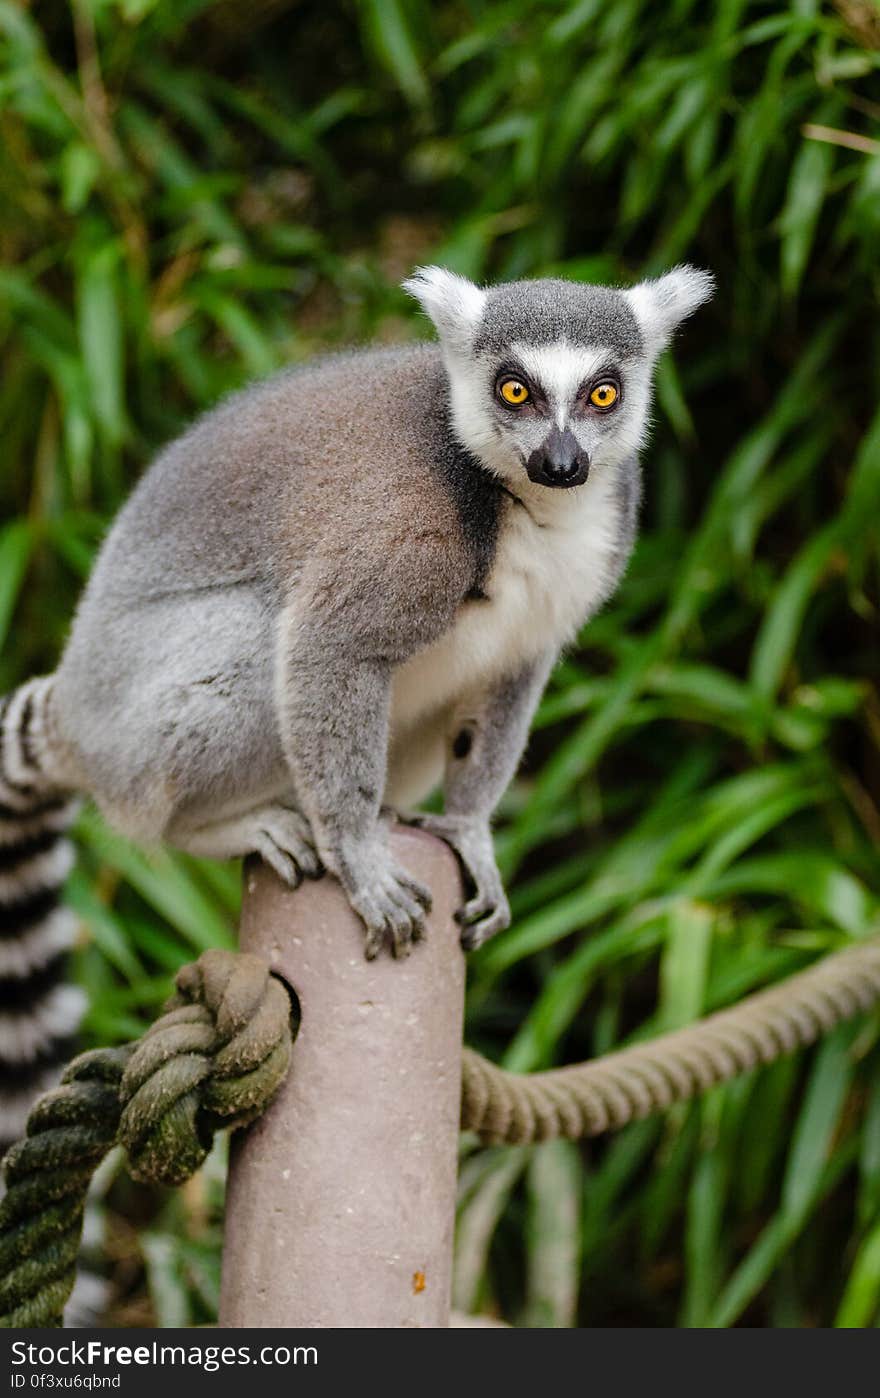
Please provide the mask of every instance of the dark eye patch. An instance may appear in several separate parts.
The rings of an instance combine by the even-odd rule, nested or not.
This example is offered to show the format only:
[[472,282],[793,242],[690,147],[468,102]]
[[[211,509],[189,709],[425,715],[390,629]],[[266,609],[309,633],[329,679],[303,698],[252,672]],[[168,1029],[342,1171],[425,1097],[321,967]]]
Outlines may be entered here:
[[599,386],[605,383],[611,383],[618,393],[613,406],[617,406],[623,401],[623,382],[620,370],[615,364],[609,364],[583,381],[578,390],[576,400],[579,407],[586,409],[590,408],[590,395]]
[[616,364],[610,363],[605,365],[582,382],[578,390],[578,396],[587,395],[597,386],[604,382],[612,382],[618,390],[622,392],[622,378],[620,369]]
[[529,393],[529,400],[524,406],[545,410],[548,402],[547,397],[539,384],[529,375],[512,361],[505,361],[497,370],[494,377],[493,390],[493,395],[496,401],[500,401],[500,386],[508,379],[516,379],[525,385]]

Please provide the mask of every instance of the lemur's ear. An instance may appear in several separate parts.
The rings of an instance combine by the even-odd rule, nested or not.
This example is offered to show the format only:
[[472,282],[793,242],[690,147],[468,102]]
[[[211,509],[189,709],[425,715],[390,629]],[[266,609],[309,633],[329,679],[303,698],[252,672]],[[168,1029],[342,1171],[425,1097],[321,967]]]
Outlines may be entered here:
[[465,352],[470,350],[476,328],[482,315],[486,293],[464,277],[437,266],[419,267],[410,278],[403,282],[403,288],[416,299],[434,324],[445,347],[452,351]]
[[651,353],[659,353],[670,341],[678,325],[712,296],[715,283],[711,273],[686,265],[681,265],[657,279],[639,283],[624,293],[635,315]]

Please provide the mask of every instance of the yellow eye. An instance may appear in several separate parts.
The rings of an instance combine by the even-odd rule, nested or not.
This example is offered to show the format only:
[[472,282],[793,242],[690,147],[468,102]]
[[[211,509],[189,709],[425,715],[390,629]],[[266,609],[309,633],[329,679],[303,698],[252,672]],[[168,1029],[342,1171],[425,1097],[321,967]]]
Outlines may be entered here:
[[594,387],[589,396],[591,404],[600,409],[607,409],[611,407],[618,401],[619,391],[615,385],[609,382],[605,382]]
[[528,388],[520,381],[514,378],[510,378],[503,381],[500,386],[499,391],[503,401],[512,406],[519,406],[527,402],[530,396]]

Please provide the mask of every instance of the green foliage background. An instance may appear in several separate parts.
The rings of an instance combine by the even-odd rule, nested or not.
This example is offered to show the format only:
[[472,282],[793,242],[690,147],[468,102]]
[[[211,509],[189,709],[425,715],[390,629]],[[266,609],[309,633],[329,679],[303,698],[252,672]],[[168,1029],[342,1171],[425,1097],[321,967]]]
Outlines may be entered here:
[[[480,279],[550,273],[625,282],[685,258],[715,270],[720,290],[662,365],[640,545],[624,587],[554,676],[524,770],[506,802],[497,843],[513,892],[515,926],[470,962],[469,1041],[521,1070],[576,1059],[701,1015],[880,928],[878,630],[880,175],[880,14],[874,1],[646,0],[343,0],[51,0],[30,6],[0,0],[0,500],[0,687],[53,664],[104,526],[157,445],[233,385],[334,343],[426,333],[396,284],[417,260],[438,260]],[[596,1145],[485,1151],[464,1142],[456,1299],[529,1325],[875,1325],[880,1304],[880,1022],[842,1029],[817,1049]],[[68,896],[84,919],[78,970],[92,997],[88,1036],[102,1044],[137,1032],[165,996],[174,968],[208,943],[233,943],[238,871],[130,849],[88,812],[77,829],[83,855]],[[178,1197],[166,1200],[105,1173],[111,1263],[121,1323],[206,1321],[217,1303],[221,1163]]]

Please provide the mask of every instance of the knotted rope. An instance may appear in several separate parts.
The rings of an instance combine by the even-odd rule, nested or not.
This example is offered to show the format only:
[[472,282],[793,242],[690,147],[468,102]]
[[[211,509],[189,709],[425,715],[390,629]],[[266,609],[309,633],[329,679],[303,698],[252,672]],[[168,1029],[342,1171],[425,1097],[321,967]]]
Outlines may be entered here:
[[[242,1127],[263,1112],[288,1072],[293,1038],[290,999],[283,986],[257,956],[213,950],[178,973],[177,994],[161,1018],[138,1043],[81,1055],[68,1067],[60,1086],[42,1097],[29,1116],[26,1138],[8,1151],[3,1167],[8,1190],[0,1206],[0,1327],[57,1326],[73,1283],[86,1192],[94,1169],[113,1144],[124,1145],[135,1178],[170,1185],[181,1183],[203,1163],[216,1129]],[[829,956],[810,969],[691,1026],[580,1065],[531,1075],[512,1074],[465,1049],[461,1122],[488,1141],[520,1144],[561,1136],[574,1139],[617,1128],[809,1044],[843,1020],[880,1002],[880,937]]]
[[131,1172],[137,1179],[168,1185],[181,1184],[203,1163],[217,1129],[242,1127],[260,1115],[286,1076],[292,1051],[291,1000],[283,985],[257,956],[211,949],[177,974],[177,993],[162,1016],[136,1044],[83,1054],[70,1064],[59,1087],[42,1096],[28,1118],[26,1138],[11,1148],[3,1161],[7,1191],[0,1205],[0,1327],[60,1326],[62,1311],[73,1285],[87,1189],[94,1170],[112,1146],[120,1143],[127,1150]]

